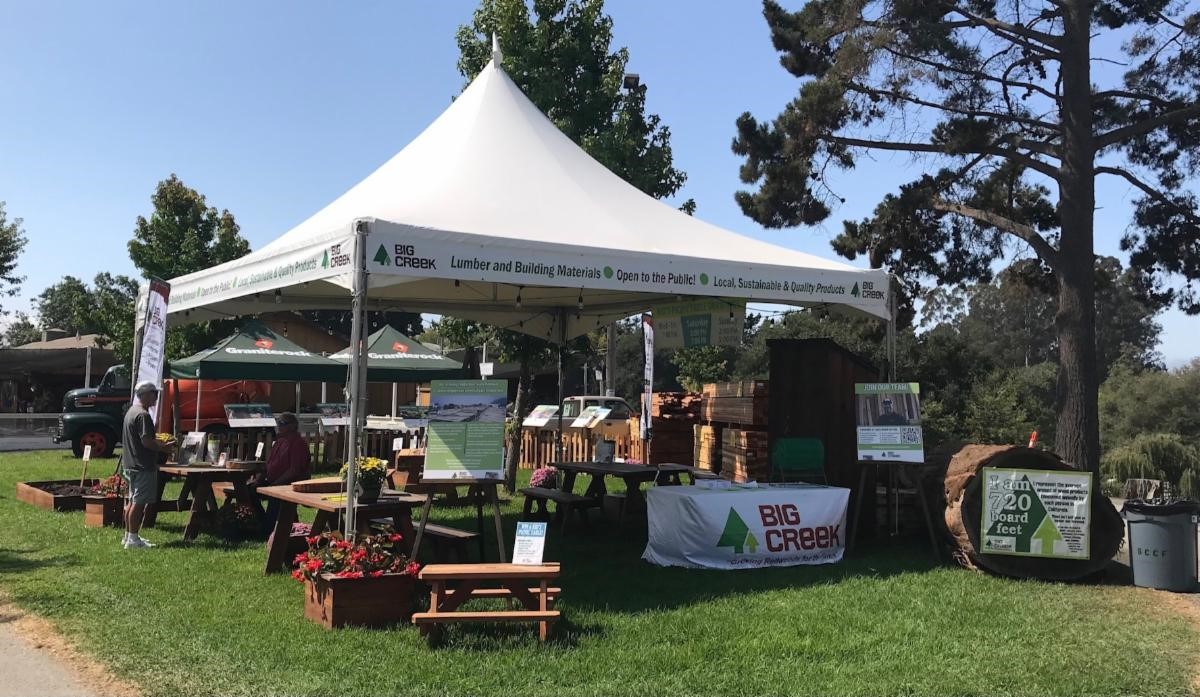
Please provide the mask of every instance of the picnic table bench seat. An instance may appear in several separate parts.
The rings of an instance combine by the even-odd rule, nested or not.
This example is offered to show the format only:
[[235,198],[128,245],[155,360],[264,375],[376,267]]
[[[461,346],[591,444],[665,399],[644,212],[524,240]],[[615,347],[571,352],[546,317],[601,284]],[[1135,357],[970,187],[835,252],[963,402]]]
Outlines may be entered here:
[[587,513],[588,508],[599,506],[601,502],[594,497],[579,495],[564,490],[541,487],[527,487],[519,491],[525,496],[524,513],[527,517],[534,514],[533,508],[536,501],[539,514],[548,518],[548,513],[546,505],[547,501],[552,501],[556,502],[555,520],[559,521],[564,531],[568,520],[573,512],[578,514],[585,527],[589,524]]
[[[431,585],[430,611],[412,615],[412,619],[431,646],[436,646],[444,636],[442,625],[457,622],[537,622],[539,630],[539,640],[544,642],[548,638],[552,623],[561,618],[560,610],[552,609],[562,590],[548,584],[560,574],[559,564],[523,565],[504,563],[480,564],[433,564],[423,567],[418,577]],[[470,599],[505,598],[516,600],[521,607],[515,610],[459,611],[460,607]]]
[[[465,562],[468,557],[468,544],[480,537],[479,533],[433,523],[427,523],[424,528],[424,536],[430,540],[433,547],[434,557],[440,562],[448,562],[452,560],[458,562]],[[388,519],[372,520],[372,527],[390,526],[392,522]],[[414,527],[420,526],[420,520],[413,520]]]

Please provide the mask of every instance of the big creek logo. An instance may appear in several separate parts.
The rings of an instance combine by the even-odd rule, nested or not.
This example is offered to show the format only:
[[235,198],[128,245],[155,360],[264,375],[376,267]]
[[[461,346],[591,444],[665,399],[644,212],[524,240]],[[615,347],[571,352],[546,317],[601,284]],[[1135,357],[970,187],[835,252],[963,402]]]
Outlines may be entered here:
[[[758,515],[764,529],[763,536],[767,551],[774,553],[808,551],[842,546],[840,524],[802,527],[799,509],[795,504],[762,504],[757,507]],[[758,551],[759,543],[742,517],[731,506],[723,532],[715,547],[731,547],[734,554],[754,553]]]
[[382,266],[392,266],[403,268],[437,270],[436,259],[418,256],[415,245],[407,244],[393,244],[391,254],[386,245],[380,244],[372,260]]

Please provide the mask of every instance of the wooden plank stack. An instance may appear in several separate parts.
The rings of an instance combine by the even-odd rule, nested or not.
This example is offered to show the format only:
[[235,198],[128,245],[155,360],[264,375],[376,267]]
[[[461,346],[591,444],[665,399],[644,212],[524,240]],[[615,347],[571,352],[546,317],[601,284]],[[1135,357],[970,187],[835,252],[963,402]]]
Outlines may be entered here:
[[678,420],[697,422],[701,419],[703,400],[703,395],[694,393],[678,393],[660,392],[653,394],[651,409],[651,415],[653,419]]
[[755,431],[727,428],[722,431],[721,456],[721,477],[736,482],[744,482],[752,480],[766,482],[769,478],[769,462],[768,437],[766,431]]
[[706,384],[703,389],[703,413],[704,421],[744,426],[765,426],[767,422],[768,404],[768,382],[763,380],[752,380],[739,382]]
[[[651,405],[651,415],[652,439],[645,445],[644,464],[672,463],[692,465],[694,461],[694,428],[700,419],[703,400],[701,395],[693,393],[675,393],[662,392],[654,393]],[[632,428],[640,430],[635,424]]]
[[706,471],[719,472],[722,464],[721,441],[721,429],[710,425],[697,424],[693,428],[693,436],[694,466]]

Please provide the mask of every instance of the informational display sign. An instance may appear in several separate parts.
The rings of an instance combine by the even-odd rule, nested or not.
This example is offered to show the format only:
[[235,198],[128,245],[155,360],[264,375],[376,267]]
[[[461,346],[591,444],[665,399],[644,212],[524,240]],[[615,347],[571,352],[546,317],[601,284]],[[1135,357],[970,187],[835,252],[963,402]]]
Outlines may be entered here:
[[924,458],[918,383],[859,383],[855,385],[856,401],[858,460],[873,461],[923,462]]
[[608,417],[612,410],[611,408],[595,406],[591,406],[584,409],[574,420],[569,427],[578,428],[592,428]]
[[491,377],[494,373],[495,364],[492,362],[482,362],[479,366],[481,376],[486,377]]
[[254,428],[275,427],[275,422],[272,407],[268,404],[225,404],[224,408],[229,426],[233,428]]
[[193,431],[185,434],[180,446],[178,460],[179,458],[179,464],[184,466],[196,464],[203,462],[206,452],[207,433],[202,431]]
[[544,522],[528,522],[518,521],[511,563],[519,565],[540,565],[543,560],[544,549],[548,524]]
[[984,488],[980,536],[982,553],[1069,559],[1088,559],[1090,555],[1090,525],[1092,474],[1087,472],[986,468],[982,470]]
[[542,427],[547,425],[552,417],[557,414],[559,407],[556,405],[537,405],[522,422],[522,426],[538,427]]
[[657,349],[672,349],[705,346],[735,346],[741,343],[745,320],[746,300],[699,299],[653,307]]
[[503,445],[508,388],[506,380],[434,380],[431,384],[428,430],[428,440],[423,475],[425,480],[474,479],[499,479],[503,477]]
[[349,426],[349,405],[345,403],[319,403],[316,408],[321,415],[320,420],[323,427]]
[[85,465],[90,461],[92,449],[92,447],[89,443],[88,445],[84,445],[83,450],[82,460]]

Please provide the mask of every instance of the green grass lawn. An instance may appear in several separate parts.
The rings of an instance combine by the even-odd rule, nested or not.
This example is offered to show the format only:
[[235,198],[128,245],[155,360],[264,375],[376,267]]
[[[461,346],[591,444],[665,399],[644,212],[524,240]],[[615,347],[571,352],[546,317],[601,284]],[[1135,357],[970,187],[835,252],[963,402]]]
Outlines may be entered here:
[[[302,618],[302,586],[285,575],[263,576],[264,544],[227,545],[205,535],[191,545],[179,541],[185,514],[161,514],[159,528],[145,535],[161,547],[147,551],[122,551],[120,530],[84,528],[81,513],[57,514],[16,502],[15,481],[78,476],[78,462],[58,452],[0,454],[0,588],[17,604],[51,620],[81,647],[152,695],[485,695],[884,695],[1187,695],[1200,649],[1200,634],[1184,620],[1149,602],[1153,595],[1127,588],[1060,585],[1004,580],[933,564],[919,545],[869,549],[836,566],[714,572],[658,568],[639,561],[645,533],[617,532],[603,525],[563,539],[553,530],[546,555],[563,563],[561,603],[567,621],[550,644],[539,647],[532,625],[452,627],[445,649],[429,651],[414,628],[326,631]],[[473,509],[434,509],[442,522],[474,529]],[[520,507],[514,500],[505,509],[510,536]],[[114,461],[98,461],[92,471],[107,470]]]

